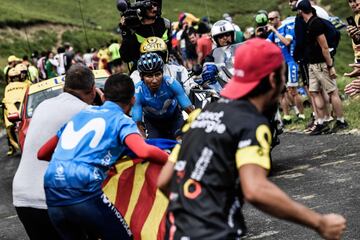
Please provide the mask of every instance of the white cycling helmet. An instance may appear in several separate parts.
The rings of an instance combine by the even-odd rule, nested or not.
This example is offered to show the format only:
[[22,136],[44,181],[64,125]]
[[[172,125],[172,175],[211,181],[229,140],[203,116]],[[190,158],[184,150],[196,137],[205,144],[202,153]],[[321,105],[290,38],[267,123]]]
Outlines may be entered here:
[[218,45],[217,36],[228,32],[232,33],[232,39],[234,42],[235,36],[235,30],[233,25],[231,22],[224,20],[219,20],[212,26],[211,31],[211,35],[216,44]]

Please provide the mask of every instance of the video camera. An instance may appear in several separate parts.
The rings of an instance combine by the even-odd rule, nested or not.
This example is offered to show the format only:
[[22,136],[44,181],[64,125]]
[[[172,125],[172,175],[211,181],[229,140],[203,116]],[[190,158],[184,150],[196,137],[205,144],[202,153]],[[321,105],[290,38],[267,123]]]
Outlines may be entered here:
[[141,20],[145,13],[147,9],[151,8],[152,5],[156,4],[158,7],[158,14],[160,17],[161,13],[161,8],[162,0],[137,0],[136,2],[132,3],[128,0],[117,0],[117,8],[122,14],[122,15],[125,19],[125,25],[130,28],[134,28],[140,25],[141,25]]

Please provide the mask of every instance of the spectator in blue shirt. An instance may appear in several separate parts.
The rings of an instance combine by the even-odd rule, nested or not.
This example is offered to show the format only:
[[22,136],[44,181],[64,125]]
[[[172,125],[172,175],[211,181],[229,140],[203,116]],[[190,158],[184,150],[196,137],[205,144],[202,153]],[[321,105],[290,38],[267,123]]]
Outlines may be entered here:
[[289,104],[296,106],[299,112],[298,117],[301,120],[305,120],[304,109],[301,98],[297,91],[298,83],[298,66],[293,57],[294,53],[295,41],[295,17],[290,17],[281,22],[280,15],[278,11],[273,11],[268,14],[269,23],[268,28],[271,32],[269,36],[268,35],[268,40],[275,43],[282,51],[285,61],[287,65],[287,76],[288,80],[286,84],[287,88],[287,92],[282,96],[281,103],[284,113],[283,120],[284,124],[291,123],[292,120],[290,114]]

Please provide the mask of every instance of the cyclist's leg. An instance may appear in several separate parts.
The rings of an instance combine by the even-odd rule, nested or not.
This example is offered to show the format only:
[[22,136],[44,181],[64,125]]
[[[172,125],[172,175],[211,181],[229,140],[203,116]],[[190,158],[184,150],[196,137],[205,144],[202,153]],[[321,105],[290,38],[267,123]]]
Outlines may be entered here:
[[73,240],[78,240],[76,239],[83,240],[88,239],[84,229],[79,225],[75,216],[72,216],[68,206],[63,206],[59,207],[48,207],[48,211],[50,219],[53,225],[57,231],[60,235],[62,239]]
[[163,136],[163,126],[161,126],[161,124],[163,121],[150,118],[146,116],[144,116],[144,120],[145,126],[147,133],[147,138],[166,138],[164,137]]
[[177,108],[174,113],[174,114],[169,122],[171,124],[169,127],[169,139],[176,139],[179,135],[180,137],[181,131],[181,127],[183,126],[184,122],[184,120],[181,109],[179,108]]
[[106,197],[104,194],[103,194],[77,204],[61,207],[49,207],[49,213],[51,219],[58,231],[64,239],[76,240],[79,239],[103,239],[101,240],[122,239],[127,240],[132,239],[130,231],[124,219],[120,213]]
[[[91,232],[95,229],[98,236],[103,240],[121,239],[124,240],[132,239],[132,234],[128,225],[122,215],[104,194],[103,194],[90,200],[85,204],[81,204],[74,209],[74,211],[80,212],[86,227],[87,232]],[[91,211],[88,210],[91,209]]]

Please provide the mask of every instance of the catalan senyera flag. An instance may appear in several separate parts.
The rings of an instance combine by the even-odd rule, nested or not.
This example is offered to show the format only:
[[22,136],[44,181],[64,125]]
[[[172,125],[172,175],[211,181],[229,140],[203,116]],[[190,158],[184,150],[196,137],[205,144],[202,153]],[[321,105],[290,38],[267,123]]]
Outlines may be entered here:
[[103,191],[124,217],[126,221],[129,225],[135,240],[160,240],[164,239],[165,231],[165,215],[168,204],[168,200],[158,189],[156,185],[158,177],[161,171],[162,165],[151,162],[144,162],[142,159],[127,157],[121,159],[109,173],[108,177],[103,184]]

